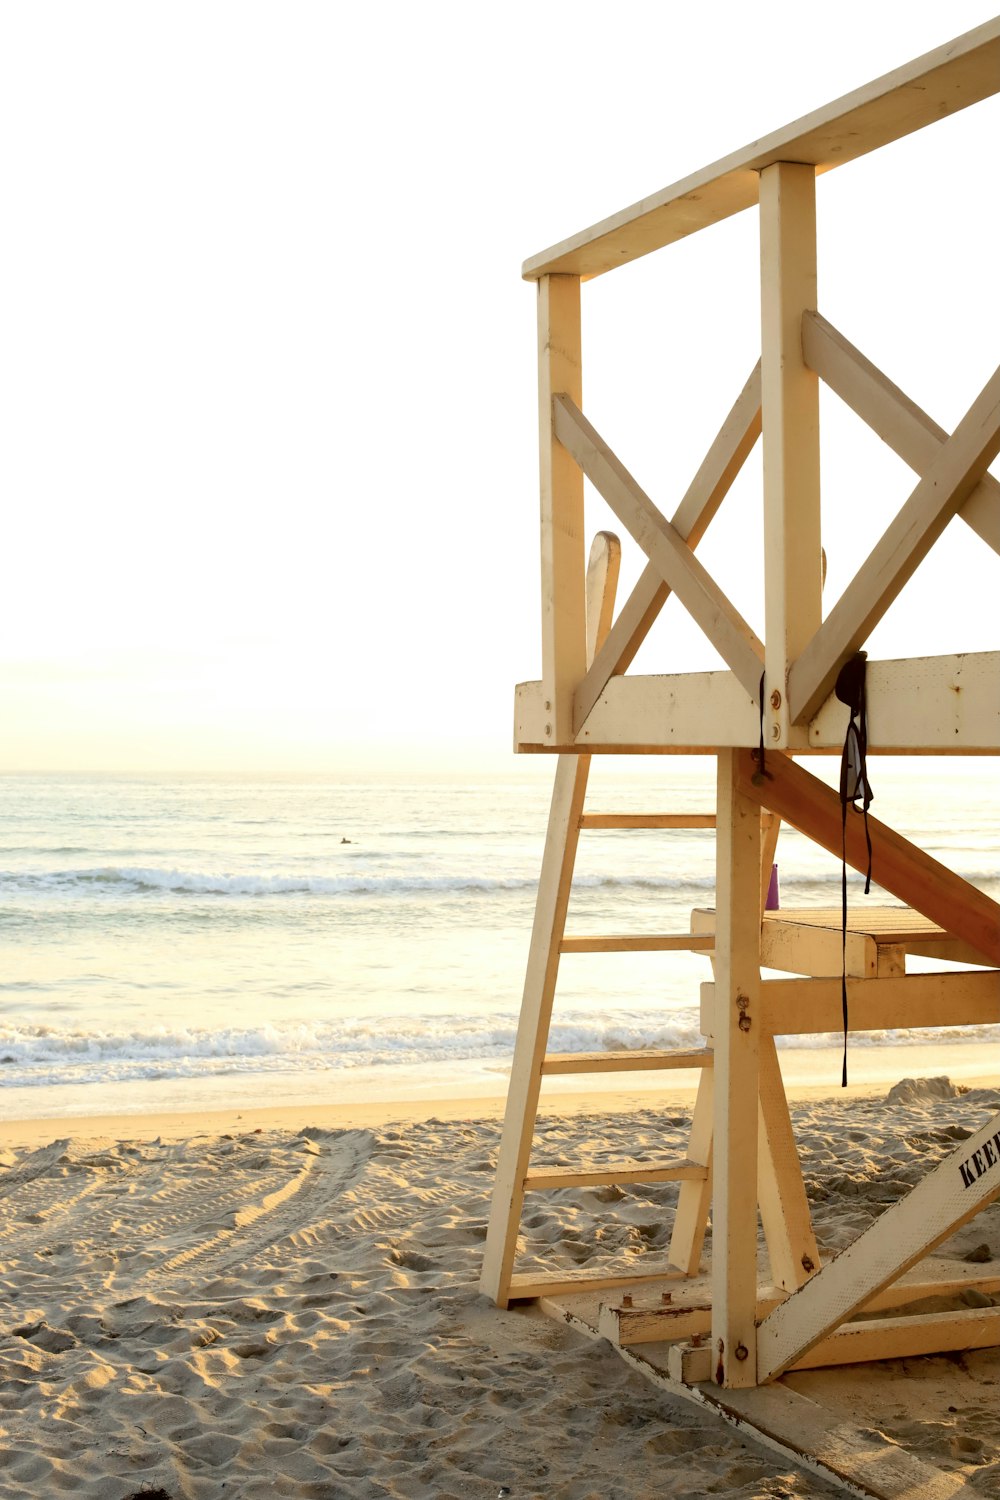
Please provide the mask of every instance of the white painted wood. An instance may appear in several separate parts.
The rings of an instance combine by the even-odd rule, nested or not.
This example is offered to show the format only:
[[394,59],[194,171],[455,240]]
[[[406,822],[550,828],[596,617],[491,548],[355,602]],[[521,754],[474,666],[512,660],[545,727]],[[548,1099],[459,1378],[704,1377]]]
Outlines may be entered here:
[[943,531],[949,520],[965,503],[1000,450],[1000,371],[998,367],[953,433],[940,447],[910,496],[794,664],[789,675],[789,713],[795,722],[810,718],[830,693],[840,667],[865,641]]
[[572,459],[554,438],[552,424],[552,397],[563,391],[579,402],[582,398],[581,313],[579,279],[569,276],[542,277],[538,290],[538,364],[542,626],[542,676],[547,714],[545,740],[551,746],[572,737],[574,692],[587,670],[584,553],[584,500],[582,476]]
[[768,1381],[796,1362],[883,1287],[890,1283],[1000,1194],[1000,1116],[996,1116],[953,1151],[904,1198],[886,1209],[873,1225],[760,1324],[758,1342],[758,1381]]
[[557,765],[516,1040],[481,1277],[481,1289],[500,1306],[506,1306],[523,1200],[523,1185],[530,1153],[559,962],[559,945],[564,931],[579,832],[579,825],[589,771],[589,757],[560,757]]
[[785,161],[813,163],[820,172],[843,164],[1000,91],[1000,17],[987,23],[660,191],[645,198],[525,261],[522,274],[529,280],[551,272],[569,272],[586,277],[598,276],[756,204],[759,174],[771,164]]
[[[929,466],[949,434],[912,401],[817,311],[804,314],[802,325],[803,354],[808,364],[917,474],[922,474]],[[1000,552],[1000,483],[987,472],[959,510],[958,515],[995,551]]]
[[[673,516],[671,525],[692,550],[696,548],[756,443],[761,429],[760,390],[760,366],[758,362],[732,407]],[[575,707],[575,727],[578,733],[611,677],[627,670],[670,593],[658,570],[650,563],[644,570],[577,691]]]
[[[995,689],[1000,673],[1000,651],[868,662],[869,749],[872,754],[932,753],[936,755],[1000,754],[1000,697]],[[579,735],[559,749],[588,749],[613,753],[707,753],[726,746],[755,747],[759,736],[757,692],[749,693],[727,671],[611,677]],[[515,691],[515,749],[528,754],[549,749],[543,729],[548,721],[541,682],[520,683]],[[846,723],[846,707],[830,697],[810,725],[790,729],[790,749],[840,755]]]
[[813,166],[794,161],[780,161],[762,170],[760,184],[760,222],[765,595],[767,691],[765,737],[771,749],[789,744],[787,689],[788,671],[822,623],[822,574],[818,378],[803,359],[801,333],[803,313],[817,304],[815,173]]
[[739,784],[735,752],[723,752],[718,756],[717,831],[717,924],[714,966],[716,974],[713,1243],[726,1248],[713,1262],[713,1368],[717,1383],[737,1387],[755,1383],[756,1368],[757,1133],[759,1077],[760,816],[758,804],[746,798]]
[[667,584],[747,690],[755,690],[761,670],[764,647],[673,526],[665,518],[567,394],[553,397],[553,426],[560,443],[573,456],[585,474],[660,573]]

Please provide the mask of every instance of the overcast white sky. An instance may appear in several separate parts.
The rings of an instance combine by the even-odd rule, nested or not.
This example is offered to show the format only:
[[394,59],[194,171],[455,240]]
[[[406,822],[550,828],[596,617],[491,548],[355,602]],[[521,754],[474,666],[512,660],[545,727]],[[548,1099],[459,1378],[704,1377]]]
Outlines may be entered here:
[[[485,764],[509,750],[513,683],[539,674],[534,291],[518,274],[524,257],[990,18],[991,3],[915,0],[837,4],[536,4],[86,3],[38,3],[0,10],[0,65],[3,469],[7,520],[0,611],[1,768],[333,769],[400,758]],[[946,427],[954,426],[997,363],[997,99],[820,179],[820,309]],[[752,212],[585,287],[585,406],[590,417],[668,515],[757,356],[757,224]],[[998,559],[956,521],[872,640],[873,655],[996,648]],[[907,471],[829,400],[823,406],[830,604],[912,487]],[[700,553],[759,630],[759,463],[751,463]],[[637,666],[668,670],[714,663],[671,605]]]

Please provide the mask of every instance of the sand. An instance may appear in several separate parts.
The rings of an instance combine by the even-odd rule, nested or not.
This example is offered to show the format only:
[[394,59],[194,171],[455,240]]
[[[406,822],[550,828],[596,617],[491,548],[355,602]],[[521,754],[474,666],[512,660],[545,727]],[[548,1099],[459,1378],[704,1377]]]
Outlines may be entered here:
[[[0,1401],[0,1496],[93,1500],[360,1497],[622,1500],[649,1495],[769,1497],[834,1494],[823,1481],[745,1442],[714,1415],[675,1400],[642,1379],[612,1351],[529,1309],[500,1312],[478,1295],[477,1284],[499,1129],[499,1104],[480,1100],[384,1106],[308,1112],[236,1110],[219,1115],[72,1122],[30,1121],[5,1129],[0,1159]],[[839,1250],[1000,1104],[997,1087],[918,1088],[799,1098],[792,1108],[821,1249]],[[988,1352],[867,1367],[844,1398],[891,1439],[970,1483],[973,1494],[1000,1495],[1000,1355]],[[600,1263],[635,1268],[669,1240],[672,1185],[539,1194],[524,1217],[523,1265],[555,1269]],[[688,1101],[646,1093],[593,1100],[554,1098],[538,1124],[537,1160],[672,1152],[683,1144]],[[940,1249],[960,1262],[983,1246],[1000,1257],[1000,1206],[993,1205]]]

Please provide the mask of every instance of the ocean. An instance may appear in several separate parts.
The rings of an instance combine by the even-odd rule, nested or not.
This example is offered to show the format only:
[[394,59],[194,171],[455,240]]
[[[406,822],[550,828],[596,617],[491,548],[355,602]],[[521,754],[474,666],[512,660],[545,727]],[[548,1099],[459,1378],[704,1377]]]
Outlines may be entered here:
[[[307,1101],[330,1102],[503,1090],[516,1027],[554,765],[513,760],[508,774],[272,778],[10,774],[1,778],[3,846],[0,855],[0,1119]],[[698,1044],[698,985],[711,976],[705,957],[682,954],[564,955],[549,1047],[561,1051]],[[686,932],[691,908],[714,902],[714,836],[708,831],[587,831],[582,834],[568,932]],[[874,813],[1000,900],[1000,776],[990,761],[881,763],[873,757]],[[708,811],[714,799],[711,763],[666,758],[638,766],[610,758],[593,765],[588,811]],[[786,829],[777,851],[782,906],[839,904],[840,862]],[[1000,1027],[854,1037],[851,1054],[862,1057],[875,1048],[918,1048],[923,1071],[945,1043],[974,1044],[983,1070],[1000,1060]],[[839,1082],[838,1038],[801,1038],[799,1048],[829,1048],[831,1083]],[[851,875],[851,902],[864,902],[861,877]],[[836,763],[811,762],[833,781]]]

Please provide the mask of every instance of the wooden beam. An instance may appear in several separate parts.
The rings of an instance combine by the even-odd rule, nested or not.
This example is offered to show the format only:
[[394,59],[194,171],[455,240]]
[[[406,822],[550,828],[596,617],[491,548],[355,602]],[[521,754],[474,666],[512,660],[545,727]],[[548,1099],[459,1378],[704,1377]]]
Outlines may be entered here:
[[941,1353],[1000,1346],[1000,1308],[992,1307],[902,1317],[873,1319],[844,1324],[795,1362],[793,1369],[802,1370],[889,1359],[909,1358]]
[[542,1069],[543,1075],[584,1074],[610,1072],[702,1069],[713,1067],[714,1053],[708,1048],[659,1050],[658,1049],[619,1050],[594,1053],[546,1054]]
[[[761,432],[760,366],[758,362],[732,407],[673,516],[671,524],[692,550],[697,546],[754,447]],[[671,591],[656,568],[650,563],[644,570],[577,691],[575,709],[575,728],[580,730],[611,677],[627,671]]]
[[758,1024],[760,915],[759,906],[761,829],[758,804],[746,796],[742,788],[736,752],[723,752],[718,756],[717,829],[717,903],[719,915],[716,935],[715,1108],[713,1242],[725,1249],[713,1261],[713,1367],[718,1384],[740,1387],[756,1383],[756,1335],[757,1149],[760,1029]]
[[553,420],[556,436],[659,571],[661,575],[747,690],[759,681],[763,652],[761,643],[687,545],[628,472],[568,395],[556,395],[553,399]]
[[897,69],[526,260],[522,273],[527,280],[557,271],[591,278],[631,261],[754,205],[757,201],[759,174],[772,163],[787,161],[810,163],[821,172],[851,161],[1000,91],[1000,21],[998,17]]
[[657,1162],[625,1161],[607,1163],[590,1168],[534,1167],[525,1173],[524,1186],[526,1190],[555,1190],[570,1187],[594,1187],[612,1184],[643,1184],[688,1180],[704,1181],[707,1169],[701,1164],[684,1159]]
[[[872,662],[867,663],[868,737],[869,751],[882,753],[945,752],[962,744],[968,753],[994,753],[1000,746],[1000,695],[997,691],[1000,656],[994,651]],[[842,745],[846,721],[846,707],[831,694],[809,724],[808,739],[811,747]]]
[[590,766],[589,756],[558,758],[514,1052],[481,1277],[481,1290],[499,1305],[506,1307],[523,1202],[523,1186],[530,1154],[559,963],[559,947],[564,931],[578,840],[578,831]]
[[871,1297],[894,1280],[1000,1194],[1000,1119],[998,1115],[962,1143],[904,1197],[885,1210],[874,1224],[761,1323],[758,1335],[758,1382],[769,1381],[797,1362]]
[[[882,979],[847,979],[851,1032],[1000,1024],[1000,973],[994,970],[901,975]],[[841,983],[838,977],[762,981],[759,1005],[762,1035],[810,1035],[838,1032],[842,1028]],[[715,1004],[714,986],[707,982],[701,986],[702,1030],[709,1023]]]
[[578,278],[570,276],[542,277],[538,293],[538,354],[542,631],[542,673],[547,707],[547,741],[552,745],[572,737],[574,694],[587,669],[584,555],[584,497],[582,475],[568,454],[554,438],[552,424],[552,396],[562,391],[582,400],[582,366],[580,288]]
[[766,621],[766,740],[772,748],[788,746],[788,670],[822,625],[822,575],[818,379],[803,360],[801,334],[803,312],[817,303],[815,172],[811,166],[785,160],[767,167],[760,176],[760,218],[765,609]]
[[1000,450],[1000,370],[998,366],[950,438],[942,444],[911,495],[795,663],[789,675],[789,711],[795,722],[811,718],[831,691],[841,666],[864,642],[939,537],[952,516],[967,500]]
[[560,949],[562,953],[701,951],[709,952],[715,949],[715,937],[702,934],[685,933],[679,934],[567,936],[563,938]]
[[[872,845],[872,881],[936,923],[948,933],[968,943],[993,966],[1000,966],[1000,905],[869,814],[868,827]],[[748,800],[779,813],[782,818],[839,858],[841,850],[841,807],[838,793],[786,756],[774,755],[767,760],[767,779],[755,786],[756,764],[750,752],[734,751],[739,789]],[[866,871],[868,859],[862,815],[850,808],[847,818],[846,857],[852,868]]]
[[[908,397],[818,312],[807,310],[802,319],[802,351],[808,366],[899,456],[920,476],[926,471],[949,434]],[[987,472],[958,511],[959,516],[995,551],[1000,553],[1000,483]]]
[[628,830],[691,830],[714,829],[716,822],[715,814],[678,813],[674,814],[584,814],[580,825],[582,829]]

